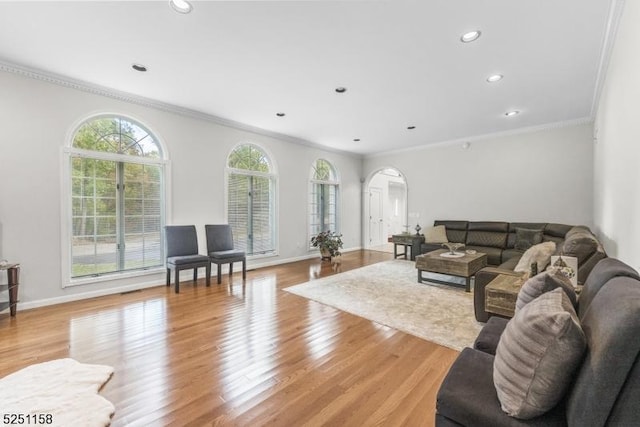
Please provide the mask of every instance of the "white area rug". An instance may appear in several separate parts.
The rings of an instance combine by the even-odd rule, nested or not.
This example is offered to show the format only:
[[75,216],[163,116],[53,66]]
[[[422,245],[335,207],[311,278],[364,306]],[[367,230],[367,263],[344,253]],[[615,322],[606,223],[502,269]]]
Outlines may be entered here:
[[111,416],[115,410],[113,404],[98,394],[98,390],[109,379],[113,372],[112,366],[83,364],[69,358],[65,358],[29,366],[5,377],[0,380],[0,415],[0,425],[5,425],[4,414],[37,414],[51,415],[51,423],[37,418],[20,424],[27,425],[72,426],[105,426],[110,424]]
[[286,288],[287,291],[391,327],[438,344],[459,350],[472,345],[480,330],[482,325],[475,320],[473,305],[473,293],[467,293],[461,288],[429,283],[418,283],[414,261],[393,260],[383,262]]

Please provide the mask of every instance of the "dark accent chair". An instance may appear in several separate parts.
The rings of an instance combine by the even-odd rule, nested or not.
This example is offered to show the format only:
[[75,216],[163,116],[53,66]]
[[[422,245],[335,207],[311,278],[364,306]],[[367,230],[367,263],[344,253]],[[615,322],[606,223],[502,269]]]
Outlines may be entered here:
[[196,229],[194,225],[184,225],[182,226],[165,226],[167,265],[166,285],[170,287],[171,270],[174,270],[175,276],[175,292],[179,294],[179,272],[182,270],[193,269],[193,281],[197,282],[197,269],[204,266],[206,270],[206,285],[210,286],[211,265],[207,256],[198,254],[198,245]]
[[242,262],[242,274],[243,280],[246,279],[246,256],[245,251],[234,249],[234,244],[231,226],[226,224],[216,224],[214,225],[205,225],[205,229],[207,242],[207,252],[211,263],[217,264],[217,283],[221,284],[221,265],[229,263],[229,276],[233,275],[233,262]]

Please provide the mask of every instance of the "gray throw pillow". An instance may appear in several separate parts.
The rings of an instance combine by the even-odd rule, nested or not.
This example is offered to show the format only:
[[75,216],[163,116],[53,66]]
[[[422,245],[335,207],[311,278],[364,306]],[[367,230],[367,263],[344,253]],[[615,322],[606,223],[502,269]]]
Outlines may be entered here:
[[521,287],[517,297],[515,310],[516,312],[541,295],[557,288],[561,288],[566,293],[572,304],[575,307],[577,303],[577,295],[570,281],[565,274],[563,274],[559,268],[549,268],[548,270],[528,279]]
[[563,245],[561,255],[570,256],[578,258],[578,266],[582,265],[585,260],[595,252],[598,250],[598,241],[591,233],[585,230],[579,230],[568,235]]
[[522,419],[530,419],[541,415],[551,409],[561,400],[571,383],[575,372],[581,363],[586,346],[586,339],[572,304],[563,290],[558,288],[542,295],[518,311],[508,323],[497,346],[494,362],[493,380],[502,410],[511,416]]
[[543,239],[543,230],[539,229],[516,228],[516,237],[514,247],[515,249],[525,251],[534,245],[541,243]]

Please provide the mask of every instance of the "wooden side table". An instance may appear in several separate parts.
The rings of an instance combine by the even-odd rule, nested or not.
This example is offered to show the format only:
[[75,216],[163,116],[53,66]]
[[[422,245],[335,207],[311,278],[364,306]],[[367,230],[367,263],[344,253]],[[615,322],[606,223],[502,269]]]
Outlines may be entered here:
[[485,311],[491,313],[506,317],[513,317],[515,310],[517,297],[521,287],[525,280],[526,275],[520,275],[498,274],[485,288]]
[[[406,234],[398,234],[396,235],[392,235],[392,241],[394,245],[394,259],[400,256],[404,256],[404,259],[408,259],[407,255],[407,250],[410,249],[410,259],[414,262],[416,255],[420,254],[420,248],[421,244],[425,241],[424,235]],[[404,246],[404,253],[398,253],[398,246]]]
[[18,299],[18,292],[19,280],[20,264],[8,264],[0,266],[0,270],[6,270],[8,278],[6,285],[0,285],[0,289],[7,288],[9,297],[8,301],[0,302],[0,310],[4,310],[8,306],[10,309],[10,315],[16,317],[16,310]]

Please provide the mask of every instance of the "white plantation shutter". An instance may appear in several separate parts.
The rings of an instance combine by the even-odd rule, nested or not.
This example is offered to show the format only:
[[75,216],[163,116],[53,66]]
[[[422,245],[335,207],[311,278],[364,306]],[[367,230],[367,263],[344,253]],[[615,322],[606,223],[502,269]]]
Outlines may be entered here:
[[275,178],[271,171],[270,163],[265,153],[257,147],[250,144],[238,146],[230,155],[227,172],[227,212],[228,222],[232,228],[235,247],[243,250],[249,255],[269,254],[275,252]]
[[338,213],[338,190],[339,186],[335,169],[328,161],[320,159],[313,163],[310,186],[309,211],[309,238],[316,235],[322,231],[329,231],[339,232]]

